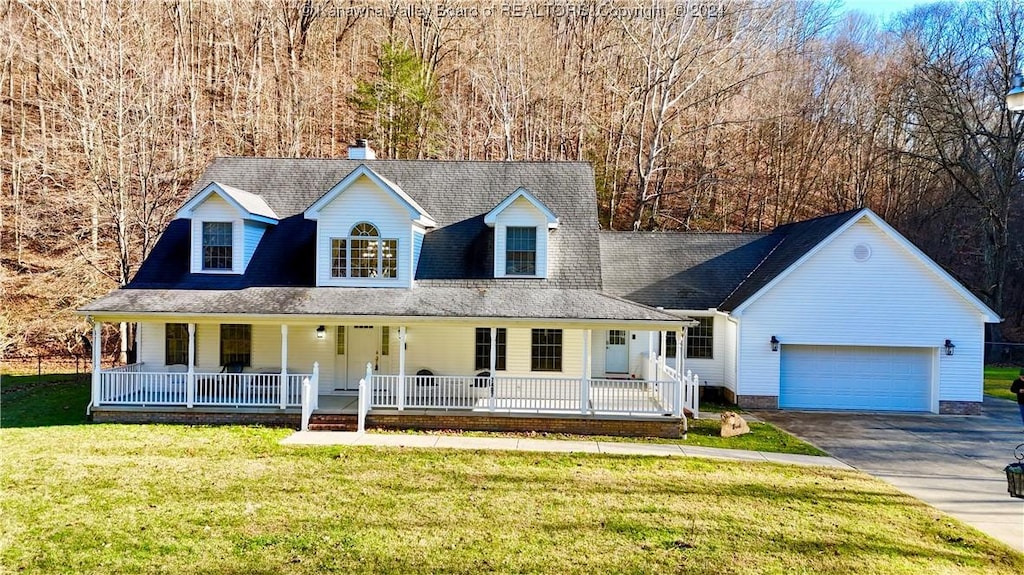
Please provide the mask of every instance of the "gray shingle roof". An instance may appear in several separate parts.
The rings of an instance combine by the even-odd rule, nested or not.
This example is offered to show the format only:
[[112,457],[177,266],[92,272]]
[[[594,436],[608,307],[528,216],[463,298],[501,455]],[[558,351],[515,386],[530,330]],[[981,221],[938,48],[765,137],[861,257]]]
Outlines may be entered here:
[[717,307],[767,255],[779,240],[767,234],[735,234],[644,232],[600,232],[600,241],[604,289],[609,293],[648,305],[676,309],[699,310]]
[[597,233],[599,228],[592,167],[585,162],[503,162],[412,160],[355,160],[222,157],[214,160],[192,187],[195,194],[214,180],[261,196],[282,219],[301,213],[362,163],[398,185],[437,221],[439,227],[425,236],[417,279],[451,279],[493,277],[493,269],[481,264],[479,256],[493,241],[493,231],[483,224],[483,216],[521,186],[527,188],[563,222],[550,236],[551,267],[546,287],[588,289],[601,289],[601,280]]
[[719,308],[725,311],[731,311],[741,304],[773,280],[826,238],[850,220],[863,212],[862,208],[780,226],[773,231],[772,236],[780,239],[774,248],[756,268],[752,270],[748,278],[726,297]]
[[755,233],[722,234],[710,233],[624,232],[604,232],[600,234],[602,267],[604,288],[609,293],[648,305],[676,309],[697,310],[713,308],[730,311],[761,289],[815,246],[862,210],[845,212],[781,226],[769,234]]
[[[664,320],[666,315],[644,306],[660,306],[670,309],[734,309],[856,214],[856,210],[783,226],[768,234],[632,233],[598,231],[593,172],[588,164],[577,162],[513,162],[295,159],[231,157],[214,159],[192,189],[196,194],[213,181],[258,195],[283,219],[268,229],[243,276],[189,274],[189,221],[172,221],[130,285],[81,309],[86,312],[254,313],[360,315]],[[315,288],[315,222],[304,219],[302,212],[362,163],[400,187],[437,221],[438,226],[425,236],[414,289]],[[560,219],[560,227],[550,233],[549,280],[494,280],[493,275],[493,230],[484,224],[484,215],[521,186],[529,190]]]
[[495,289],[460,287],[420,287],[416,289],[318,288],[253,287],[234,290],[214,290],[120,289],[80,309],[84,313],[190,314],[303,315],[481,318],[538,319],[568,319],[583,320],[681,322],[682,318],[593,290],[541,289],[506,287]]

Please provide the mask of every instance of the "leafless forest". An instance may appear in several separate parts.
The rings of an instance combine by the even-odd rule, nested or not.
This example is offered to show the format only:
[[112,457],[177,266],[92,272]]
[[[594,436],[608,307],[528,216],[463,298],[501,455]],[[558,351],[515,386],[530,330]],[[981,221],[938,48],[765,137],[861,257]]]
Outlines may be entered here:
[[723,231],[764,230],[789,221],[862,206],[873,208],[1007,318],[990,336],[1024,339],[1024,145],[1024,115],[1007,112],[1003,99],[1015,71],[1024,66],[1024,3],[1007,0],[930,5],[885,21],[843,13],[830,3],[750,2],[655,4],[644,2],[453,4],[398,2],[263,0],[254,2],[0,1],[0,167],[2,258],[0,352],[74,349],[86,327],[74,308],[130,279],[206,163],[217,155],[343,157],[354,138],[367,136],[382,157],[502,160],[587,160],[595,166],[603,228]]

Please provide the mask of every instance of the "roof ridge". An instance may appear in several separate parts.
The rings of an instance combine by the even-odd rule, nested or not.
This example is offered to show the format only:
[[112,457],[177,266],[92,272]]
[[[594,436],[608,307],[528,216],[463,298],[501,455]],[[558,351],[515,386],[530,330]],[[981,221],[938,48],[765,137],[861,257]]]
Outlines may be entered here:
[[[783,236],[781,240],[775,244],[761,260],[733,289],[719,304],[719,307],[729,300],[768,260],[786,240],[789,236]],[[769,237],[775,233],[773,233],[765,237]]]

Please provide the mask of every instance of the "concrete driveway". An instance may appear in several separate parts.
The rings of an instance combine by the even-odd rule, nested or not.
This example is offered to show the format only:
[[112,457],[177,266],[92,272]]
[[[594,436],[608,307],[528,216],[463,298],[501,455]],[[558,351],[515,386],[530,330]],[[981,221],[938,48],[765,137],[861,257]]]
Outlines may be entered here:
[[1014,446],[1024,442],[1024,430],[1016,404],[1010,401],[985,397],[982,416],[965,416],[871,413],[774,411],[757,411],[756,417],[773,424],[817,446],[843,462],[891,484],[902,491],[935,507],[1024,552],[1024,500],[1008,496],[1004,467],[1013,460]]

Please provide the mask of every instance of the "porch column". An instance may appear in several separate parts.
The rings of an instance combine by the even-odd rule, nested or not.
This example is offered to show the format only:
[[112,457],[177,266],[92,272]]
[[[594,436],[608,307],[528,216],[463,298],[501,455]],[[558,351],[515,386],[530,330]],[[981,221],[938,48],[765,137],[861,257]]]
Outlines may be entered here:
[[288,344],[288,325],[281,323],[281,364],[280,387],[279,399],[280,409],[285,409],[287,404],[288,387],[287,368]]
[[405,388],[405,369],[406,347],[406,326],[400,326],[398,331],[399,349],[399,367],[397,391],[398,396],[397,400],[398,410],[404,410],[406,397]]
[[586,414],[589,410],[590,373],[591,335],[591,330],[584,329],[582,335],[583,335],[581,377],[580,398],[580,407],[581,413]]
[[677,375],[676,380],[677,389],[676,402],[674,406],[674,415],[677,417],[681,416],[685,399],[684,393],[689,387],[688,383],[684,383],[682,365],[683,350],[686,348],[681,347],[684,342],[683,337],[684,330],[678,328],[675,333],[676,339],[676,371]]
[[655,381],[660,381],[660,378],[664,370],[666,364],[667,342],[667,331],[659,331],[660,338],[660,342],[658,358],[658,375]]
[[654,381],[657,381],[656,359],[655,350],[655,331],[648,331],[648,360],[647,362],[648,378]]
[[102,323],[97,321],[93,321],[92,350],[92,363],[93,367],[92,376],[92,401],[94,406],[100,405],[101,401],[100,393],[101,391],[101,371],[102,367],[101,362],[102,338]]
[[684,369],[689,327],[684,327],[681,331],[677,332],[677,353],[676,357],[677,361],[677,370],[680,375],[685,373]]
[[187,323],[188,339],[188,354],[187,365],[186,388],[186,405],[188,409],[194,407],[195,395],[195,339],[196,323]]
[[490,383],[489,411],[493,412],[495,409],[495,385],[496,367],[497,327],[491,327],[490,330],[489,363]]

